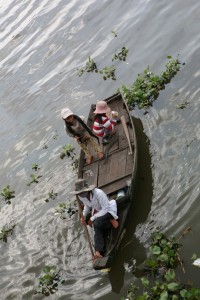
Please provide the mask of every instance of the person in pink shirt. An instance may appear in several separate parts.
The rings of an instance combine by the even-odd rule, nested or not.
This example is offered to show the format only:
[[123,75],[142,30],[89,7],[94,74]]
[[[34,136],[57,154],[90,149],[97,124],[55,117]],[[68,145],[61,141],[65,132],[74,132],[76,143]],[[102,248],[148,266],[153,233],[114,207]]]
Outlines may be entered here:
[[116,132],[116,126],[117,122],[115,119],[111,119],[106,115],[108,114],[112,111],[111,110],[105,101],[98,101],[96,105],[96,108],[94,112],[95,115],[94,118],[93,128],[92,129],[95,135],[99,137],[102,137],[102,142],[103,144],[108,142],[109,138]]

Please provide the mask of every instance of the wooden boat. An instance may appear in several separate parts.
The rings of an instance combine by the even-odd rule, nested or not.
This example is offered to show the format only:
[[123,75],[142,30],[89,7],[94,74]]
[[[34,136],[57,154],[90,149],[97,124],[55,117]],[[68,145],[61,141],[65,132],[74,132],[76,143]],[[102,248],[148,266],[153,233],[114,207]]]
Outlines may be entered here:
[[[119,226],[116,230],[113,227],[106,238],[106,252],[103,258],[97,259],[93,262],[93,268],[97,270],[111,267],[113,261],[124,235],[126,231],[127,219],[134,197],[134,193],[136,185],[137,165],[137,154],[138,150],[133,117],[130,114],[127,106],[121,94],[119,93],[103,100],[107,102],[112,111],[117,111],[119,114],[119,118],[121,118],[121,122],[117,126],[117,131],[108,144],[104,146],[104,152],[107,155],[102,159],[95,159],[91,164],[87,165],[85,161],[83,151],[81,151],[79,162],[78,174],[78,178],[83,178],[87,179],[88,183],[100,188],[108,195],[109,199],[116,199],[119,221]],[[89,114],[87,125],[92,128],[95,105],[92,105]],[[121,197],[117,197],[121,194],[125,195]]]

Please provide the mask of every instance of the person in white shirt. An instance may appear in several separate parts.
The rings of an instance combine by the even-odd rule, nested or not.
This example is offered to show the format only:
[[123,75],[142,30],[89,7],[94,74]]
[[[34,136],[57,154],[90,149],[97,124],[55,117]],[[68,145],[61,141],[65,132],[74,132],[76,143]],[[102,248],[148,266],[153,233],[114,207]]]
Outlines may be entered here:
[[105,230],[110,229],[112,225],[115,229],[118,227],[117,205],[115,200],[109,200],[107,196],[101,189],[97,188],[93,185],[89,185],[85,179],[78,179],[75,183],[75,189],[72,193],[77,195],[79,199],[84,205],[83,212],[83,218],[81,218],[81,222],[84,226],[88,225],[94,228],[94,244],[95,252],[94,259],[101,258],[105,252],[104,235]]

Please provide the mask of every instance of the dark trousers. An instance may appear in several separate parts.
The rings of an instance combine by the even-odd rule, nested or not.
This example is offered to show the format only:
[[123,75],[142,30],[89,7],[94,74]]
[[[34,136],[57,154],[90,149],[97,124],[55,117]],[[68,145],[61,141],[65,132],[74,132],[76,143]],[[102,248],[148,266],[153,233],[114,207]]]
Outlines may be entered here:
[[111,219],[113,218],[111,214],[109,213],[106,214],[94,220],[93,225],[95,234],[94,235],[94,243],[95,251],[99,251],[102,255],[105,251],[105,239],[104,241],[105,234],[111,227],[112,226],[110,222]]

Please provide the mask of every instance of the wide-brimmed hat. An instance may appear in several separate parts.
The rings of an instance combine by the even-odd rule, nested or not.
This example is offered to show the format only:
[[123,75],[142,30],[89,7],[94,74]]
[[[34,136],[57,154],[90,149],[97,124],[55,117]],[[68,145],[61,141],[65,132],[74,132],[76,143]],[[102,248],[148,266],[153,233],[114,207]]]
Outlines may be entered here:
[[75,183],[75,190],[70,193],[73,194],[80,194],[80,193],[93,190],[95,187],[95,185],[88,185],[87,181],[84,179],[78,179]]
[[94,112],[94,113],[98,114],[109,113],[111,110],[108,106],[106,102],[104,101],[98,101],[96,104],[96,108]]
[[73,113],[69,108],[63,108],[61,112],[61,118],[64,119],[65,119],[70,116],[74,114]]

